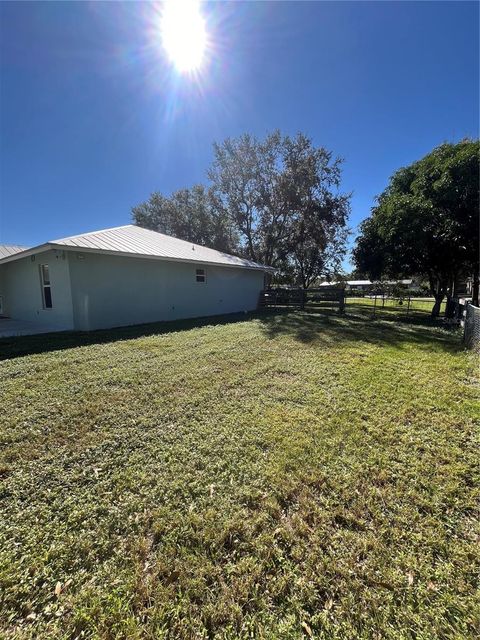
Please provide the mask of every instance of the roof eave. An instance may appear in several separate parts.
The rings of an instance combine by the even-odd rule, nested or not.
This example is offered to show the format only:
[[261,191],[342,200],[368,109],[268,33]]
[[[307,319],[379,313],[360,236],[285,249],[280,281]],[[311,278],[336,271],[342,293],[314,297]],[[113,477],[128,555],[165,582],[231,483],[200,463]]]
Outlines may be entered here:
[[103,255],[163,261],[171,262],[192,263],[217,266],[231,268],[237,268],[264,271],[275,271],[272,267],[259,264],[258,265],[230,264],[222,262],[212,261],[208,261],[200,259],[192,259],[164,256],[160,256],[149,254],[130,252],[125,252],[113,250],[59,244],[51,242],[47,245],[53,249],[70,251],[80,253],[89,253]]
[[47,251],[52,248],[49,242],[44,244],[21,251],[6,257],[0,259],[0,265],[15,261],[33,255]]
[[275,269],[266,265],[230,264],[222,262],[188,259],[137,253],[131,252],[125,252],[88,247],[75,246],[52,242],[48,242],[4,258],[0,260],[0,265],[11,262],[50,250],[57,250],[81,253],[89,253],[122,257],[136,258],[171,262],[192,263],[217,266],[229,268],[238,268],[258,271],[275,272]]

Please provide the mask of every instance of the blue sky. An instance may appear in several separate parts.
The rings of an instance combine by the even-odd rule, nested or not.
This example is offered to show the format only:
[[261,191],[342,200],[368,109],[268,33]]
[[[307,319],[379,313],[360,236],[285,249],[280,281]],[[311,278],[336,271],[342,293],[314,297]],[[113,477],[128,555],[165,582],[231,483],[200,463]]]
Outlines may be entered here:
[[374,196],[383,190],[393,170],[421,157],[439,143],[478,135],[478,87],[479,4],[471,2],[417,2],[217,3],[203,6],[214,48],[210,62],[196,80],[176,75],[163,53],[157,34],[159,5],[143,3],[16,3],[0,3],[0,242],[33,245],[49,239],[131,222],[131,207],[146,199],[154,189],[165,193],[204,180],[212,157],[212,142],[247,132],[261,136],[276,128],[291,134],[301,131],[345,159],[343,188],[353,192],[351,225],[353,229],[369,212]]

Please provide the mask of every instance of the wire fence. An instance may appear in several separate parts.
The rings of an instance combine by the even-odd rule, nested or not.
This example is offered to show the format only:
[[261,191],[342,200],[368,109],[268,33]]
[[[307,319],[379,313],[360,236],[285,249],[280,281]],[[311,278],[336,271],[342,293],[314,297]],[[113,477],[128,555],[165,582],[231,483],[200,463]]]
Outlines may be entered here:
[[[359,296],[354,293],[350,293],[346,298],[346,307],[347,311],[362,311],[371,314],[372,318],[381,319],[391,319],[416,320],[429,317],[431,313],[434,302],[434,300],[430,298],[407,295],[401,295],[395,296],[383,294],[384,293]],[[442,303],[440,313],[443,314],[445,310],[445,303]]]
[[[422,322],[430,318],[434,301],[433,299],[408,295],[365,294],[347,293],[342,289],[332,287],[303,290],[299,288],[278,286],[267,289],[261,292],[259,300],[259,308],[268,309],[299,309],[307,311],[320,311],[335,310],[340,312],[368,314],[372,319],[403,320],[411,322]],[[439,314],[444,323],[456,326],[463,325],[464,329],[463,341],[466,347],[480,354],[480,308],[463,299],[453,298],[441,303]]]
[[[341,288],[329,287],[303,289],[293,287],[279,286],[266,289],[260,292],[258,308],[283,309],[299,309],[307,311],[337,310],[341,312],[345,311],[355,314],[362,313],[378,319],[416,319],[429,317],[435,300],[428,298],[414,297],[410,295],[367,294],[359,295],[355,293],[350,293]],[[443,303],[439,312],[444,313],[445,309],[445,303]]]
[[480,353],[480,308],[468,303],[466,306],[464,320],[464,343],[467,348],[479,353]]

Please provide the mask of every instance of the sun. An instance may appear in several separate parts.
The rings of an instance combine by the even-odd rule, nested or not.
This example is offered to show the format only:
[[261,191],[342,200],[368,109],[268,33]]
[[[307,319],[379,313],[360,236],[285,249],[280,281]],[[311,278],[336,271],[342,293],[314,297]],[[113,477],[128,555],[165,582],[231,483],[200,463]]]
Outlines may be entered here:
[[170,60],[179,73],[193,72],[199,68],[204,60],[207,43],[207,35],[205,21],[200,9],[200,2],[193,0],[169,0],[164,3],[161,18],[161,36],[163,46]]

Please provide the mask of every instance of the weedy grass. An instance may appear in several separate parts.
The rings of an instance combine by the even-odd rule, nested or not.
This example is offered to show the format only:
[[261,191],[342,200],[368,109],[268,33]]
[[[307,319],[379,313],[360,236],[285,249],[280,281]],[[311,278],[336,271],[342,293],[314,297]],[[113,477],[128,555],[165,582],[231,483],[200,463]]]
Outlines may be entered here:
[[217,639],[454,639],[478,637],[480,604],[478,588],[479,386],[472,358],[462,350],[459,334],[432,325],[376,320],[351,304],[346,315],[291,313],[125,329],[110,332],[25,338],[0,342],[1,423],[0,504],[0,636],[6,638]]

